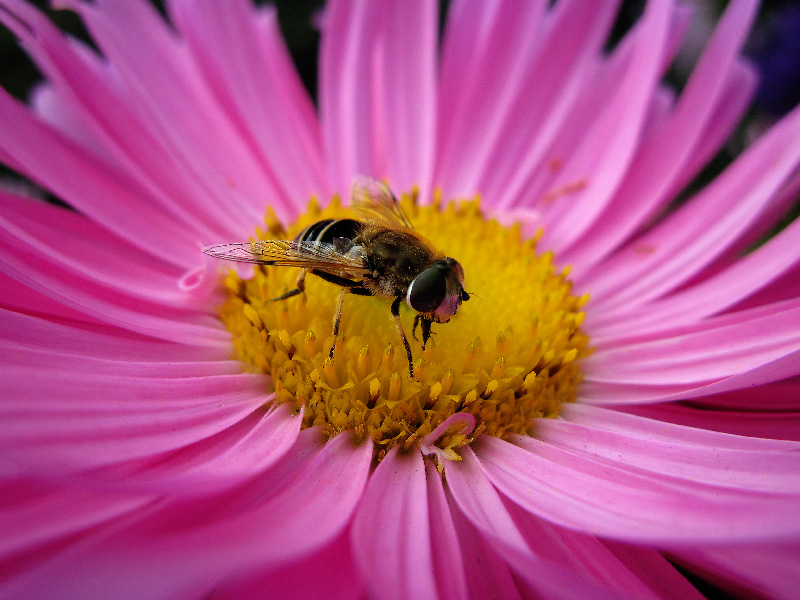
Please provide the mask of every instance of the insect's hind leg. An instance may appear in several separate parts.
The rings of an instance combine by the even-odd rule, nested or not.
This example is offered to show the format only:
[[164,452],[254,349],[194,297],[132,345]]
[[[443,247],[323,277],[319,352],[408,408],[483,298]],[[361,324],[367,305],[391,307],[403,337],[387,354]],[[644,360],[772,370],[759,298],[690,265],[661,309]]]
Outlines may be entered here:
[[329,356],[332,360],[335,348],[338,337],[344,297],[348,292],[350,288],[343,287],[339,295],[333,323],[333,339],[329,354]]
[[[338,298],[337,307],[333,323],[333,340],[329,354],[329,358],[333,358],[336,344],[338,337],[340,325],[343,302],[345,294],[351,293],[355,295],[367,296],[371,296],[374,294],[363,286],[361,282],[356,282],[334,276],[329,274],[325,274],[325,279],[343,286]],[[315,270],[314,273],[320,275]]]
[[285,293],[277,297],[266,300],[266,302],[281,301],[295,296],[300,294],[304,292],[305,288],[305,279],[308,269],[302,269],[296,281],[296,288]]

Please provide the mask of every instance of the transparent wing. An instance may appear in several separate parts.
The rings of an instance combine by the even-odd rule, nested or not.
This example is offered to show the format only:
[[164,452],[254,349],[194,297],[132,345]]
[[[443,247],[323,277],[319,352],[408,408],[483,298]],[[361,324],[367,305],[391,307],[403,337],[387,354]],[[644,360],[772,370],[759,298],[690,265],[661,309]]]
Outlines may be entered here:
[[256,264],[314,269],[350,276],[362,276],[369,273],[361,258],[343,255],[335,250],[333,245],[319,242],[305,242],[278,240],[222,244],[205,247],[201,250],[208,255],[222,259]]
[[413,228],[412,223],[403,210],[397,199],[385,183],[366,176],[357,178],[354,182],[352,192],[352,208],[357,214],[366,218],[376,219],[390,225],[399,225],[409,228]]

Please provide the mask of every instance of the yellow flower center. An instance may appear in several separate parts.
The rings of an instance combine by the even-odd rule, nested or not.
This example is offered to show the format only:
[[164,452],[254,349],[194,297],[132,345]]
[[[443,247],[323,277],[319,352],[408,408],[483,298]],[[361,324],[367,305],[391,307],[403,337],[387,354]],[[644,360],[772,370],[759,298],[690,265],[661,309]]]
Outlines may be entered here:
[[[589,338],[579,329],[585,314],[580,310],[588,297],[573,297],[566,270],[557,271],[551,253],[536,254],[536,238],[523,240],[518,226],[505,227],[482,216],[478,200],[443,206],[438,197],[431,206],[419,206],[415,193],[404,195],[400,201],[419,233],[461,263],[466,271],[465,287],[472,297],[449,323],[433,324],[433,335],[424,349],[411,335],[415,314],[404,302],[399,316],[410,343],[414,362],[414,377],[410,378],[406,354],[387,302],[371,297],[345,295],[339,335],[332,360],[333,323],[340,287],[309,274],[304,294],[276,302],[270,300],[294,288],[300,269],[257,265],[252,278],[244,280],[231,270],[225,282],[229,295],[219,314],[232,335],[235,355],[249,371],[272,375],[276,402],[303,408],[303,427],[320,426],[328,437],[350,429],[362,440],[372,439],[378,461],[394,445],[436,454],[438,459],[459,459],[457,449],[482,434],[503,437],[513,433],[529,434],[535,418],[556,416],[563,402],[574,401],[581,376],[578,359],[589,354]],[[285,230],[270,212],[266,230],[256,232],[260,239],[292,239],[311,223],[328,218],[352,217],[336,198],[323,210],[312,200],[306,213]]]

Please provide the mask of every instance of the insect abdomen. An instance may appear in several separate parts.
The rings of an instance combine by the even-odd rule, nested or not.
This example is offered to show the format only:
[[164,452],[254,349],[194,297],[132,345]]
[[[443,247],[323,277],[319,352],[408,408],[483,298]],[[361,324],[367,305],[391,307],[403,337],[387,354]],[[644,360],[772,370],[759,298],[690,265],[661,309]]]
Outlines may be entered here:
[[296,237],[296,241],[301,242],[314,242],[330,244],[337,246],[342,245],[336,240],[346,240],[351,243],[358,235],[361,231],[363,226],[359,221],[352,219],[325,219],[312,224],[305,229]]

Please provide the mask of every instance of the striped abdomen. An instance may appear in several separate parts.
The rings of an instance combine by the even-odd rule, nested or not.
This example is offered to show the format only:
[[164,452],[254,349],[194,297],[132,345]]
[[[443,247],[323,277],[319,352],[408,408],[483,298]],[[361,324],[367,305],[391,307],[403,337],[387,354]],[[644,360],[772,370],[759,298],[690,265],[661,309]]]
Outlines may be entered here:
[[315,242],[329,244],[333,245],[338,252],[345,253],[352,245],[353,240],[359,235],[363,228],[363,224],[357,220],[351,219],[326,219],[314,223],[302,231],[294,240],[298,242],[311,243]]

